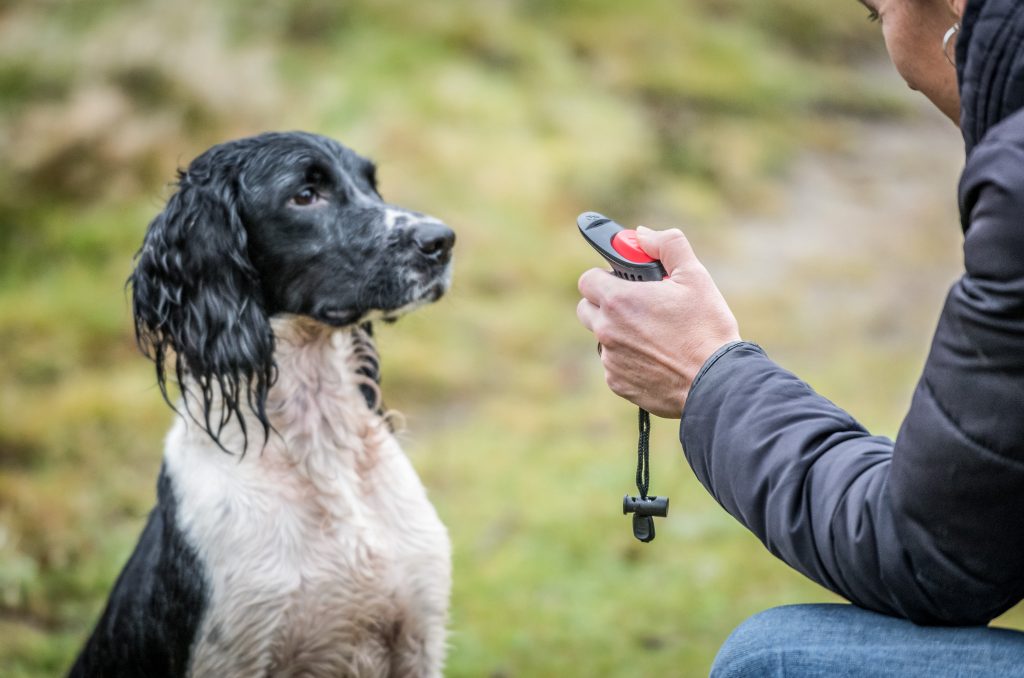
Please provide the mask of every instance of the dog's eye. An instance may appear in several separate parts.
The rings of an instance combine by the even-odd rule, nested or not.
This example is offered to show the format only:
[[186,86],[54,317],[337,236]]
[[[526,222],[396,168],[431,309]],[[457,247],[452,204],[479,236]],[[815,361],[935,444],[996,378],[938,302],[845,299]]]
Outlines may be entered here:
[[308,187],[303,189],[291,198],[291,203],[298,206],[307,206],[312,205],[318,202],[322,199],[319,193],[315,189]]

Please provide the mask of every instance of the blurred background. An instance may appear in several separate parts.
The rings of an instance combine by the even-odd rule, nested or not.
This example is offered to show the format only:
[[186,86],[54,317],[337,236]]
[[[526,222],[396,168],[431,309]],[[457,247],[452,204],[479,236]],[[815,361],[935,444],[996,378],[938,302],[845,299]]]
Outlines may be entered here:
[[[855,0],[646,0],[640,4],[600,0],[286,0],[274,3],[135,0],[0,0],[0,601],[0,675],[51,676],[64,672],[95,620],[152,504],[163,436],[173,417],[155,388],[152,367],[135,350],[124,283],[146,226],[169,196],[174,172],[212,143],[269,129],[305,129],[335,137],[378,162],[385,199],[444,218],[458,233],[455,286],[443,301],[378,332],[387,402],[407,418],[403,440],[455,542],[449,676],[703,675],[728,631],[753,612],[778,604],[835,599],[778,562],[718,507],[693,478],[679,450],[677,421],[654,422],[652,492],[671,496],[672,511],[650,546],[634,542],[620,497],[634,488],[636,410],[607,391],[592,339],[575,321],[578,274],[601,263],[576,233],[575,215],[593,208],[628,224],[684,228],[736,312],[744,335],[880,434],[896,434],[944,296],[960,265],[955,183],[963,154],[958,132],[903,85],[886,61],[879,32]],[[1024,612],[1012,611],[1000,623],[1024,628]]]

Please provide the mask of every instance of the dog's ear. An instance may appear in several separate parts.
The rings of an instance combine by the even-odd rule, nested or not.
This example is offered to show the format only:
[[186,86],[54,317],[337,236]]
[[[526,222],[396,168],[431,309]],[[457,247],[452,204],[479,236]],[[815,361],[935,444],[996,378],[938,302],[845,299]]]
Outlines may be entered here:
[[[164,209],[150,224],[129,282],[132,288],[134,318],[137,341],[142,351],[154,361],[159,387],[168,404],[167,377],[171,363],[185,402],[185,408],[224,450],[220,437],[233,415],[243,431],[243,454],[248,441],[243,404],[255,414],[266,439],[271,429],[265,408],[267,393],[275,375],[273,332],[263,303],[260,281],[247,253],[247,234],[237,207],[237,186],[227,173],[206,168],[197,162],[186,172],[179,172],[178,189]],[[188,406],[191,396],[199,399],[201,422]]]

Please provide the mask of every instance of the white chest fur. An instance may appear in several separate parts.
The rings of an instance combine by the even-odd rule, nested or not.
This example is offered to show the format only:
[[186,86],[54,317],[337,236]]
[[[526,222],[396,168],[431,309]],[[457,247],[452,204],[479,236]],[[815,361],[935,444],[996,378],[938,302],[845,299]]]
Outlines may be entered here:
[[[381,417],[368,408],[358,386],[364,380],[356,371],[366,356],[352,331],[336,331],[295,318],[275,321],[279,377],[268,398],[268,413],[277,432],[261,450],[262,436],[257,432],[244,457],[223,453],[196,424],[179,418],[168,437],[164,460],[179,500],[178,521],[201,558],[210,597],[190,663],[192,676],[437,676],[442,668],[450,582],[450,546],[447,534],[411,465]],[[229,450],[242,448],[240,431],[222,437]]]

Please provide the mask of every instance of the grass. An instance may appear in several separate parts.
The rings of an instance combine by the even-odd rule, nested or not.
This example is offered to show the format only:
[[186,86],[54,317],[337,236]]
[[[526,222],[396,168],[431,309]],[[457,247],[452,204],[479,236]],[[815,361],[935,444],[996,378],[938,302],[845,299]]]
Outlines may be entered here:
[[[674,422],[655,422],[652,489],[672,496],[672,512],[650,547],[634,543],[618,504],[633,475],[634,411],[606,391],[588,334],[575,322],[576,277],[596,262],[571,225],[584,208],[610,212],[625,222],[683,226],[721,272],[745,332],[883,434],[896,431],[935,312],[888,307],[902,323],[880,342],[859,320],[873,316],[843,289],[905,283],[880,277],[859,258],[828,266],[801,259],[770,285],[741,284],[755,272],[736,268],[745,245],[766,235],[723,227],[739,218],[773,213],[796,161],[808,148],[842,153],[850,118],[889,124],[917,115],[908,95],[875,77],[879,43],[854,2],[835,7],[811,0],[650,0],[640,8],[606,0],[413,3],[386,0],[340,3],[318,0],[265,4],[106,0],[88,3],[0,1],[0,135],[0,212],[0,674],[43,677],[63,672],[93,623],[153,501],[162,437],[172,417],[155,388],[151,368],[134,349],[124,282],[147,221],[160,209],[175,169],[214,142],[267,129],[308,128],[340,139],[377,160],[387,199],[443,217],[459,232],[455,288],[442,302],[379,332],[387,401],[407,416],[406,445],[453,537],[455,554],[450,676],[626,675],[641,671],[700,676],[729,630],[751,613],[775,604],[834,599],[775,560],[706,495],[681,459]],[[930,226],[950,215],[933,213],[892,267],[921,271]]]

